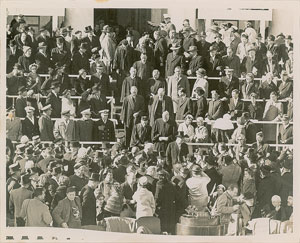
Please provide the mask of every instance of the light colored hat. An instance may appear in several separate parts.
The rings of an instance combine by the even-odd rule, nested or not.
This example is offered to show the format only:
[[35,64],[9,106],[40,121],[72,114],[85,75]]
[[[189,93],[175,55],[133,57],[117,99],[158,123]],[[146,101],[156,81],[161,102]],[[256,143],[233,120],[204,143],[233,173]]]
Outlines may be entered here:
[[169,18],[170,18],[172,17],[168,14],[163,14],[164,19]]
[[31,50],[31,47],[27,46],[23,46],[23,51],[24,55],[28,50]]
[[35,111],[35,108],[31,106],[26,106],[25,109],[26,112]]
[[104,113],[109,114],[109,110],[107,109],[103,109],[105,110],[100,110],[99,112],[100,114]]
[[91,114],[91,112],[90,107],[89,109],[83,110],[81,113],[82,115]]
[[140,181],[138,181],[141,186],[143,186],[147,185],[148,181],[146,176],[142,176],[139,180]]

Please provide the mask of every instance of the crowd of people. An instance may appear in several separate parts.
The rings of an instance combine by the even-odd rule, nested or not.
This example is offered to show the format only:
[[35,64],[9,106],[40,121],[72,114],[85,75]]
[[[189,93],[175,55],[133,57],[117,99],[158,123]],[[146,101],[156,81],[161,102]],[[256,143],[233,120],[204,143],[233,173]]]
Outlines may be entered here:
[[[277,36],[269,35],[265,43],[249,21],[243,31],[230,23],[214,24],[205,32],[198,33],[190,26],[188,18],[184,20],[182,29],[176,31],[170,15],[165,14],[162,23],[156,24],[148,21],[147,32],[141,34],[129,26],[122,32],[120,27],[105,25],[104,21],[95,24],[95,30],[90,26],[85,27],[84,34],[78,29],[74,34],[71,26],[60,28],[51,32],[42,27],[36,36],[32,27],[27,25],[23,15],[16,16],[7,30],[7,113],[6,126],[7,226],[50,226],[68,228],[79,228],[89,225],[102,225],[108,218],[119,217],[138,219],[148,216],[159,217],[161,232],[176,234],[176,225],[190,204],[200,212],[207,211],[214,217],[219,217],[224,224],[229,224],[232,213],[238,213],[242,219],[242,234],[249,233],[248,222],[253,218],[268,217],[276,220],[292,222],[293,202],[293,124],[293,48],[292,37],[281,34]],[[121,113],[117,114],[111,103],[121,106]],[[274,149],[274,143],[281,144],[281,149]]]

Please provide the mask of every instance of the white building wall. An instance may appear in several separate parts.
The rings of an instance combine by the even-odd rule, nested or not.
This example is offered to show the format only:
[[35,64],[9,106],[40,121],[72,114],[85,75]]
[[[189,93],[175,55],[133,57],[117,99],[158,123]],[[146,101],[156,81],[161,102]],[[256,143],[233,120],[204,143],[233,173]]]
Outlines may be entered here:
[[93,29],[94,21],[94,9],[92,8],[66,8],[65,15],[65,20],[64,24],[65,26],[69,26],[71,25],[74,30],[79,30],[84,31],[85,27],[90,25]]
[[[275,35],[275,36],[281,33],[282,33],[285,35],[293,35],[293,31],[294,25],[293,26],[294,20],[295,22],[295,16],[299,16],[299,12],[297,15],[294,10],[290,9],[274,9],[273,12],[272,17],[271,30],[271,34]],[[296,18],[297,20],[298,18],[298,17]]]

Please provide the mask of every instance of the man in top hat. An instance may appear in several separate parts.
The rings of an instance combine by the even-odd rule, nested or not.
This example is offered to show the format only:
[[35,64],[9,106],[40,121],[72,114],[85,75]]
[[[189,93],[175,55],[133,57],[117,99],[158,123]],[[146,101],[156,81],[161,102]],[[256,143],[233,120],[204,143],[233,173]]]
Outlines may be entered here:
[[12,141],[19,141],[22,135],[22,124],[20,118],[16,117],[15,113],[16,109],[12,107],[8,109],[8,112],[6,120],[6,137],[10,139]]
[[84,225],[96,225],[96,213],[97,215],[96,208],[96,199],[94,194],[94,190],[98,187],[99,183],[99,174],[92,173],[89,179],[88,184],[84,186],[80,192],[80,197],[82,204],[82,217],[81,224]]
[[222,40],[222,36],[220,33],[215,36],[215,40],[211,45],[215,47],[217,50],[217,54],[215,54],[221,57],[225,55],[226,53],[226,46]]
[[66,110],[61,112],[61,119],[55,121],[53,132],[55,138],[61,138],[66,141],[72,141],[76,140],[75,121],[72,119],[70,119],[71,113],[70,115],[70,110]]
[[140,95],[138,95],[138,89],[135,85],[130,88],[130,95],[126,96],[123,102],[120,119],[124,125],[125,129],[126,142],[126,146],[129,146],[132,133],[133,126],[139,122],[141,113],[145,111],[144,98]]
[[203,68],[204,64],[204,59],[203,57],[198,55],[198,51],[197,46],[190,46],[188,50],[187,50],[189,54],[188,64],[187,71],[187,75],[190,76],[196,76],[196,72],[199,68]]
[[72,54],[77,53],[75,52],[79,51],[79,46],[81,45],[83,37],[82,39],[82,31],[78,30],[74,32],[76,33],[75,34],[72,39],[70,44],[71,44],[70,50]]
[[101,61],[100,63],[96,63],[96,73],[94,73],[91,77],[91,83],[92,81],[93,85],[97,85],[101,91],[101,93],[105,95],[105,96],[109,96],[111,93],[109,76],[106,72],[105,74],[105,66],[103,62]]
[[185,66],[185,60],[184,56],[179,53],[181,47],[179,43],[173,44],[171,48],[169,48],[173,51],[167,55],[166,62],[166,73],[165,71],[166,78],[167,78],[173,75],[174,73],[175,68],[178,66],[182,68],[186,67]]
[[257,156],[259,157],[266,157],[270,150],[269,144],[264,143],[263,138],[264,140],[264,135],[262,131],[260,131],[256,133],[256,142],[252,144],[252,148],[254,149],[254,153],[259,155]]
[[87,53],[89,58],[91,57],[92,53],[97,53],[100,48],[100,45],[99,38],[97,38],[94,34],[93,30],[91,26],[87,26],[88,27],[85,27],[86,38],[85,36],[82,40],[82,42],[86,42],[88,46]]
[[223,66],[230,68],[228,69],[233,69],[233,76],[237,78],[241,77],[240,76],[240,59],[238,57],[233,51],[232,47],[228,46],[230,47],[227,47],[227,55],[222,56],[222,60]]
[[44,74],[48,73],[49,66],[50,68],[51,66],[50,55],[51,54],[47,53],[47,46],[45,42],[39,42],[38,45],[37,49],[38,51],[35,56],[35,60],[37,65],[38,65],[38,70],[36,71],[40,74]]
[[199,41],[196,42],[196,45],[198,50],[198,54],[204,58],[205,60],[209,55],[209,48],[211,45],[210,43],[206,41],[206,32],[202,31],[201,33],[200,31],[199,37]]
[[171,30],[175,30],[176,32],[176,28],[175,26],[171,21],[171,16],[169,14],[165,14],[163,15],[164,21],[163,21],[164,23],[162,29],[166,31],[169,35],[169,33]]
[[92,115],[90,108],[88,109],[86,109],[81,112],[82,116],[82,118],[81,119],[76,121],[76,130],[75,128],[76,133],[76,137],[77,137],[79,141],[93,141],[93,134],[94,122],[91,118],[91,113]]
[[166,155],[167,161],[166,159],[166,164],[168,168],[168,171],[171,171],[173,168],[174,164],[179,163],[183,163],[185,160],[188,153],[189,153],[187,144],[184,141],[184,137],[185,137],[181,131],[180,133],[176,135],[176,140],[172,142],[169,143],[166,150]]
[[154,46],[154,68],[159,70],[163,77],[164,76],[165,69],[165,64],[168,52],[168,48],[166,39],[162,36],[161,31],[157,30],[155,32],[154,30],[153,36],[155,41]]
[[281,120],[282,120],[282,123],[279,128],[278,140],[279,140],[281,144],[293,144],[293,125],[289,123],[289,119],[288,115],[284,114]]
[[40,135],[41,141],[52,141],[54,140],[53,129],[53,123],[50,116],[52,112],[52,108],[51,105],[46,105],[41,109],[42,113],[42,114],[40,117],[38,122],[39,126]]
[[6,57],[7,55],[6,62],[7,66],[6,71],[7,74],[11,72],[13,70],[13,66],[18,62],[18,58],[23,55],[23,51],[18,48],[17,49],[16,41],[14,40],[10,40],[8,46],[9,44],[9,49],[7,51]]
[[125,134],[124,132],[120,132],[116,134],[116,141],[117,139],[116,143],[112,146],[111,151],[111,157],[113,158],[117,156],[121,149],[121,148],[125,147]]
[[141,122],[137,124],[134,125],[132,132],[130,144],[130,147],[136,146],[138,147],[142,147],[147,142],[151,141],[151,127],[149,124],[149,119],[147,115],[146,114],[142,114],[141,117]]
[[14,189],[10,192],[9,203],[10,204],[9,206],[10,210],[14,212],[13,214],[14,216],[15,222],[15,226],[17,226],[16,218],[19,217],[20,217],[20,215],[22,204],[25,199],[31,199],[33,195],[33,193],[30,189],[29,191],[30,183],[31,183],[30,176],[27,174],[21,176],[21,180],[20,181],[21,187]]
[[22,134],[27,136],[30,140],[33,136],[38,135],[39,135],[40,132],[39,131],[38,120],[34,115],[35,108],[30,106],[26,106],[28,107],[25,107],[26,115],[25,119],[22,122]]
[[88,44],[83,42],[83,43],[80,44],[79,49],[78,51],[73,54],[72,61],[72,74],[77,74],[79,70],[83,68],[84,69],[89,73],[90,67],[89,58],[87,53],[88,45]]
[[24,118],[26,115],[25,108],[27,105],[27,90],[24,86],[20,86],[18,89],[18,95],[19,95],[16,101],[16,117]]
[[66,67],[67,72],[69,72],[71,61],[71,55],[70,51],[66,46],[65,41],[63,37],[57,37],[56,40],[56,47],[51,50],[51,55],[50,55],[52,63],[52,66],[61,66],[65,65]]
[[99,111],[100,115],[100,119],[94,123],[94,131],[93,133],[94,137],[94,141],[107,141],[111,142],[115,141],[115,130],[113,121],[112,121],[108,119],[109,114],[109,110],[108,109],[104,109],[104,110]]
[[60,118],[61,116],[61,108],[62,104],[61,99],[59,96],[60,88],[61,87],[59,82],[52,82],[51,87],[51,91],[48,95],[46,99],[45,105],[51,105],[52,110],[51,114],[51,118]]
[[230,98],[234,89],[240,90],[239,85],[239,79],[235,76],[234,75],[234,69],[232,69],[228,67],[226,67],[225,70],[225,76],[222,76],[219,82],[219,88],[218,90],[221,98],[226,97],[226,98]]
[[173,103],[171,97],[165,95],[165,91],[167,91],[163,88],[159,88],[157,92],[157,95],[153,96],[154,97],[150,100],[149,109],[149,114],[150,126],[153,126],[156,119],[161,118],[164,111],[168,111],[171,117],[171,120],[174,120],[174,114]]

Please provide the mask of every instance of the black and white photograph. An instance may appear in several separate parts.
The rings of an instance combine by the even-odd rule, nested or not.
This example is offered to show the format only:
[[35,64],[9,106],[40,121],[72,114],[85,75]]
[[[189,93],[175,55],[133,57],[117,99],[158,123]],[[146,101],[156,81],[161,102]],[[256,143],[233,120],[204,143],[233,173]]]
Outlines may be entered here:
[[290,242],[299,241],[296,195],[299,199],[296,156],[297,113],[293,106],[299,101],[299,74],[299,1],[230,2],[216,1],[154,1],[152,6],[150,2],[140,1],[89,0],[51,1],[1,1],[1,153],[1,242],[102,242],[106,241],[149,242],[200,242],[207,239],[220,242],[235,240],[247,242],[255,239]]

